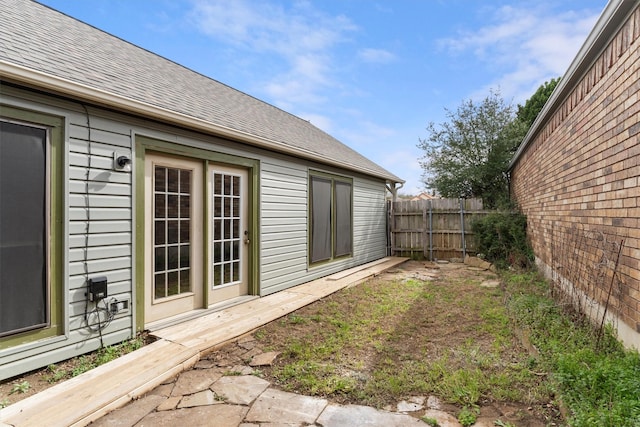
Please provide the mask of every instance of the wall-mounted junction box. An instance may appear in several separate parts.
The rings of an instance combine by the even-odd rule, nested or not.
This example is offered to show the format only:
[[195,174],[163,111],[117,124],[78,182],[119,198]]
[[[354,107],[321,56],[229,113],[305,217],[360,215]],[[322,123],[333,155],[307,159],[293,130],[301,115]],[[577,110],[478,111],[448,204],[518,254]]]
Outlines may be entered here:
[[103,276],[98,277],[90,278],[88,282],[88,297],[90,301],[95,302],[104,299],[107,295],[107,277]]
[[109,303],[109,309],[112,314],[127,312],[130,310],[130,300],[128,299],[121,299],[119,300],[113,297]]

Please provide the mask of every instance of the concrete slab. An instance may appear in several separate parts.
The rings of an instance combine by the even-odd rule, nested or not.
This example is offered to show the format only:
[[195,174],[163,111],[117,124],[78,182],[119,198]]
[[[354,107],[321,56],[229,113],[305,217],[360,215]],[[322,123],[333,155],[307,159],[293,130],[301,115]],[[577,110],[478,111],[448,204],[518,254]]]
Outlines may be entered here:
[[250,422],[269,423],[278,423],[298,425],[301,424],[313,424],[327,405],[328,400],[285,392],[273,389],[268,389],[254,402],[244,421]]
[[166,399],[165,397],[157,395],[149,395],[131,403],[121,410],[112,412],[99,419],[92,424],[92,426],[103,427],[130,427],[134,425],[155,409],[160,403]]
[[159,405],[156,409],[158,411],[166,411],[175,409],[182,398],[182,396],[172,396],[174,397],[169,397]]
[[214,425],[217,427],[237,427],[242,421],[246,413],[248,408],[243,406],[231,405],[222,404],[222,405],[205,406],[162,412],[154,412],[148,415],[137,424],[136,427],[173,427],[178,426],[201,427],[209,427]]
[[355,405],[328,405],[317,420],[316,423],[323,427],[365,426],[370,427],[423,427],[426,425],[417,419],[407,415],[381,411],[371,407]]
[[229,376],[223,377],[210,386],[212,390],[227,403],[232,404],[248,405],[252,402],[269,387],[270,383],[267,381],[252,375],[246,375],[244,376]]

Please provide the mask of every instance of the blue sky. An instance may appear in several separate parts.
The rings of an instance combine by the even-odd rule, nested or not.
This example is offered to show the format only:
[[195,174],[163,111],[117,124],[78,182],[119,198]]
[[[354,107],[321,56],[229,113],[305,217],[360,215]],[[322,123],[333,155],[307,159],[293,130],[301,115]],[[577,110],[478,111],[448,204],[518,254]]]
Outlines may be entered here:
[[606,0],[320,0],[312,1],[252,0],[40,0],[45,4],[110,33],[306,119],[406,181],[401,193],[416,194],[423,190],[419,160],[423,153],[416,147],[419,138],[427,138],[426,126],[430,122],[440,123],[446,120],[445,109],[454,110],[466,99],[480,100],[488,95],[490,89],[497,89],[508,103],[521,104],[545,81],[563,74],[575,56],[606,4]]

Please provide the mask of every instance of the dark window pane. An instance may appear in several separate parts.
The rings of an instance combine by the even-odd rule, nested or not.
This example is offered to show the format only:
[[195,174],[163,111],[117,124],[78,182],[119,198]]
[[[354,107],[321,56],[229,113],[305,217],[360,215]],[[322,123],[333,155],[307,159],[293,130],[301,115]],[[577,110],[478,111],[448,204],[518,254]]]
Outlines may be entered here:
[[236,239],[240,238],[240,220],[236,219],[234,220],[233,221],[233,238]]
[[231,176],[227,175],[224,175],[224,195],[231,195],[231,187],[232,185]]
[[233,205],[233,210],[231,216],[234,217],[240,217],[240,199],[238,198],[234,198],[232,199]]
[[341,256],[351,254],[352,250],[352,188],[350,183],[340,182],[335,182],[335,216],[336,220],[334,241],[335,245],[334,256]]
[[154,201],[155,199],[155,204],[154,208],[155,214],[155,218],[165,218],[166,216],[165,195],[166,194],[155,194]]
[[217,242],[212,246],[214,247],[213,252],[213,259],[214,263],[218,263],[221,262],[222,256],[221,258],[222,248],[222,243],[218,242]]
[[233,241],[233,254],[232,259],[235,260],[239,260],[240,258],[240,252],[239,254],[240,246],[240,242],[238,241]]
[[179,285],[179,275],[177,271],[173,272],[169,272],[167,275],[167,296],[170,296],[179,294],[180,290]]
[[155,181],[154,185],[155,191],[161,192],[165,192],[166,190],[166,168],[158,166],[155,166]]
[[233,281],[236,282],[240,280],[240,271],[239,267],[240,263],[239,262],[235,262],[231,265],[233,266]]
[[179,248],[176,246],[171,246],[169,247],[168,248],[168,262],[167,266],[169,270],[177,269],[179,264]]
[[190,221],[188,220],[181,220],[180,223],[180,243],[189,243],[190,241]]
[[214,240],[221,240],[222,236],[222,220],[218,219],[213,220],[214,228]]
[[221,195],[222,193],[222,175],[215,173],[214,174],[214,195]]
[[167,198],[167,216],[170,218],[176,218],[179,216],[178,197],[177,195],[168,195]]
[[166,269],[165,247],[163,246],[164,247],[155,248],[154,255],[154,271],[157,272],[165,271]]
[[231,282],[231,264],[224,264],[224,274],[223,283],[226,284]]
[[46,130],[0,121],[0,336],[12,333],[48,325],[47,283],[46,196]]
[[232,220],[230,219],[225,219],[224,222],[224,237],[225,239],[229,239],[231,238]]
[[154,234],[155,238],[154,243],[156,245],[160,245],[165,243],[165,231],[166,223],[163,219],[159,221],[155,221],[155,230]]
[[228,217],[227,218],[231,216],[231,199],[227,198],[224,198],[224,217]]
[[222,265],[216,265],[215,264],[214,269],[213,286],[218,286],[222,284]]
[[231,259],[231,242],[224,242],[224,261],[230,261]]
[[214,204],[213,215],[218,218],[222,216],[222,208],[223,198],[221,197],[215,197],[214,200]]
[[233,179],[233,195],[236,196],[240,196],[240,177],[238,176],[234,176]]
[[331,258],[331,180],[313,176],[311,178],[311,262],[316,262],[329,259]]
[[166,287],[165,282],[166,274],[164,273],[154,274],[154,297],[157,299],[166,297]]
[[187,170],[181,170],[180,175],[180,192],[184,194],[188,194],[190,193],[191,183],[191,171]]
[[179,189],[179,180],[178,182],[179,174],[179,169],[168,168],[167,189],[168,192],[172,192],[177,193]]
[[189,218],[190,216],[190,196],[186,196],[182,195],[184,196],[180,196],[180,212],[179,214],[181,218]]
[[180,248],[180,268],[186,268],[190,266],[190,246],[188,245],[182,245]]
[[179,221],[175,220],[171,221],[168,221],[168,231],[168,241],[167,243],[171,244],[178,243],[178,227]]
[[190,270],[188,269],[183,269],[185,270],[180,270],[179,275],[180,273],[180,291],[183,292],[190,292],[191,290],[190,274]]

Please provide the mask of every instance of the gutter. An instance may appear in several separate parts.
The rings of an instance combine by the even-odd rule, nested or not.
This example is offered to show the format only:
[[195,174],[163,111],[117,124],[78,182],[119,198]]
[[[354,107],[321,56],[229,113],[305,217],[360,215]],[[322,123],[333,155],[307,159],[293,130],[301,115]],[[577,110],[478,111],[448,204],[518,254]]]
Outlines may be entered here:
[[384,178],[387,182],[396,183],[405,182],[392,174],[383,175],[376,171],[328,158],[318,153],[298,148],[294,148],[284,143],[261,137],[174,111],[91,87],[87,85],[41,72],[0,59],[0,77],[19,83],[50,90],[92,102],[101,105],[159,121],[226,138],[261,148],[311,160],[319,161],[328,165],[344,168],[376,177]]
[[[511,171],[528,146],[535,138],[554,113],[559,108],[601,55],[609,44],[611,40],[618,32],[637,5],[637,0],[609,0],[606,6],[595,25],[550,97],[525,136],[509,164],[508,170]],[[610,36],[605,38],[606,34]]]

